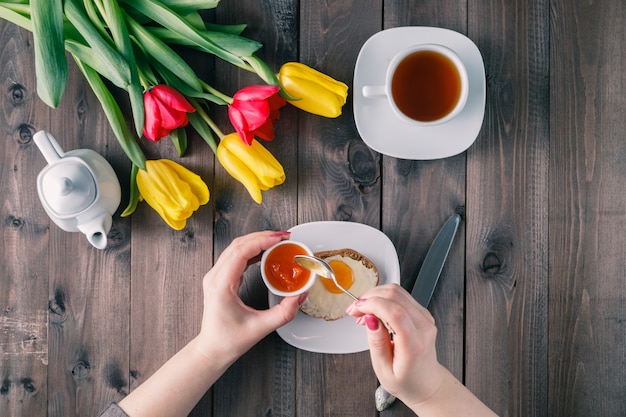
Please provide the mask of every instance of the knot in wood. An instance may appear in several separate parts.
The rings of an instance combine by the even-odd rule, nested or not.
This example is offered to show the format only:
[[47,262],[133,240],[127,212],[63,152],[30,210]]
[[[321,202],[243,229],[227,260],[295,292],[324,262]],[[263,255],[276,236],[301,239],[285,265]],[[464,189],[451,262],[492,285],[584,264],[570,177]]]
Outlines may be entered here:
[[27,377],[20,379],[20,382],[23,386],[26,392],[31,393],[35,392],[36,388],[34,384],[32,379],[28,377]]
[[8,395],[11,385],[11,381],[7,378],[6,378],[2,381],[2,385],[0,387],[0,395]]
[[90,365],[87,361],[81,360],[79,360],[74,366],[71,372],[73,377],[77,379],[82,379],[86,377],[87,377],[90,372]]
[[24,219],[12,215],[8,215],[5,221],[5,224],[13,228],[19,229],[23,227],[25,223]]
[[108,241],[107,245],[109,248],[118,246],[123,242],[125,237],[123,232],[117,227],[114,224],[107,236],[107,241]]
[[350,141],[348,148],[348,163],[351,175],[355,182],[358,184],[361,191],[366,190],[372,187],[378,182],[379,174],[378,164],[376,159],[370,149],[364,145],[363,141]]
[[27,145],[31,143],[33,139],[33,130],[31,126],[23,123],[18,126],[17,131],[17,138],[16,140],[19,145]]
[[500,259],[497,254],[493,252],[489,252],[484,256],[482,264],[482,270],[486,273],[491,275],[496,274],[501,270],[502,263]]
[[11,103],[15,106],[19,106],[24,102],[25,98],[25,90],[24,86],[18,83],[13,83],[9,88],[9,98]]
[[337,212],[337,216],[338,220],[344,221],[348,221],[352,219],[353,213],[353,208],[347,205],[343,204],[338,207]]

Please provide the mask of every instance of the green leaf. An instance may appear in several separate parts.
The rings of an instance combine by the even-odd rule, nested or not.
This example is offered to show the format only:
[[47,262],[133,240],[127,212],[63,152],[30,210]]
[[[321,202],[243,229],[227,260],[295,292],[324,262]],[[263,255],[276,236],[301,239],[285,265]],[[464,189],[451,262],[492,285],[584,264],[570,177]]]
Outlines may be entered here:
[[187,136],[185,128],[179,126],[179,128],[172,130],[169,135],[172,142],[178,153],[180,157],[184,156],[187,148]]
[[216,32],[229,33],[235,35],[240,35],[247,28],[247,24],[231,25],[224,25],[206,22],[205,25],[206,30],[212,32]]
[[217,7],[219,3],[219,0],[160,0],[160,2],[175,11],[180,14],[185,14],[192,11],[196,11],[206,9],[212,9]]
[[144,54],[143,50],[140,46],[135,43],[133,46],[133,50],[135,55],[135,59],[137,64],[137,68],[140,76],[148,85],[155,85],[159,84],[159,80],[152,70]]
[[127,90],[129,95],[135,128],[138,136],[142,135],[144,123],[144,113],[143,90],[139,80],[131,39],[130,39],[124,16],[116,0],[103,0],[105,14],[105,18],[117,49],[126,61],[130,69],[130,83]]
[[279,80],[276,75],[267,65],[264,61],[253,55],[244,60],[250,65],[260,78],[264,80],[267,84],[272,85],[280,86]]
[[106,40],[102,38],[91,22],[85,15],[85,9],[75,0],[65,0],[65,14],[67,18],[83,37],[86,41],[100,57],[102,61],[109,64],[112,71],[116,71],[118,78],[124,80],[124,88],[127,88],[131,81],[131,71],[127,62]]
[[136,209],[138,205],[140,197],[140,193],[137,185],[136,178],[139,168],[134,164],[132,164],[130,179],[129,202],[127,206],[120,216],[122,217],[126,217],[132,214]]
[[40,98],[48,105],[53,108],[57,107],[63,95],[67,81],[68,73],[68,67],[65,52],[63,32],[63,0],[31,0],[31,17],[33,25],[33,31],[35,62],[35,68],[37,83],[37,92]]
[[[203,30],[199,30],[198,33],[208,39],[221,49],[225,50],[234,55],[241,57],[247,57],[252,55],[262,47],[262,44],[244,37],[232,34],[217,31],[215,32]],[[204,49],[195,42],[187,37],[171,30],[167,28],[158,27],[148,28],[148,30],[164,42],[169,43],[186,46],[196,46],[200,49]]]
[[186,37],[192,42],[207,52],[211,53],[228,62],[238,65],[244,64],[242,59],[229,51],[223,49],[204,36],[196,29],[187,22],[179,15],[166,6],[159,2],[148,0],[120,0],[123,2],[158,23],[174,32]]
[[99,100],[111,127],[122,148],[131,161],[141,169],[145,169],[145,156],[127,126],[123,115],[115,99],[107,88],[97,72],[80,60],[75,59],[77,65],[87,80],[94,93]]
[[33,31],[33,27],[32,22],[30,19],[30,6],[24,5],[2,4],[0,7],[0,18],[11,22],[31,32]]
[[92,48],[88,46],[71,39],[66,39],[65,44],[66,50],[80,60],[84,62],[89,66],[118,87],[122,88],[126,88],[126,80],[119,78],[119,73],[111,69],[111,65],[101,60],[101,56],[95,53]]
[[194,129],[212,149],[214,153],[217,152],[217,145],[213,133],[209,127],[198,112],[193,113],[188,113],[188,118],[190,123]]
[[227,105],[228,103],[221,98],[215,95],[194,89],[178,77],[178,75],[173,72],[166,66],[157,60],[153,60],[152,64],[166,84],[174,88],[185,96],[198,98],[207,100],[218,105]]
[[197,76],[193,70],[179,55],[163,42],[153,35],[142,26],[134,20],[127,16],[128,27],[135,38],[137,43],[146,53],[146,57],[157,60],[176,74],[180,78],[193,88],[200,91],[202,88]]

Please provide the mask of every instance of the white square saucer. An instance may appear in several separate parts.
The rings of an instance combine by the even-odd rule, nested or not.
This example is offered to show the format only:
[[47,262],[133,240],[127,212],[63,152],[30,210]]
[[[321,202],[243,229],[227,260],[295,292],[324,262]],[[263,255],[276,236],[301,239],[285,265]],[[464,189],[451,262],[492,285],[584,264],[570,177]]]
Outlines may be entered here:
[[[481,54],[476,45],[467,37],[459,33],[448,29],[431,27],[396,27],[378,32],[367,40],[360,51],[356,63],[353,87],[353,99],[355,123],[360,136],[369,147],[378,152],[395,158],[418,160],[429,160],[445,158],[459,154],[469,148],[474,142],[481,128],[485,112],[486,92],[485,70]],[[364,86],[384,85],[387,67],[392,58],[400,51],[414,45],[423,43],[434,43],[443,45],[455,51],[467,68],[469,82],[469,96],[465,107],[459,115],[447,123],[426,127],[412,125],[399,119],[393,112],[386,98],[364,98],[362,91]]]

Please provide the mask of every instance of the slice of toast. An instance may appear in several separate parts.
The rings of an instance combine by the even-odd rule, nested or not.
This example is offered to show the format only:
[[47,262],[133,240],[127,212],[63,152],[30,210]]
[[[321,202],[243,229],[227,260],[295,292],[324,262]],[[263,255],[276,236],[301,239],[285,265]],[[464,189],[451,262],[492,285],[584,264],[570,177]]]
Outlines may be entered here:
[[[353,271],[354,282],[348,290],[353,294],[358,297],[378,284],[379,278],[378,271],[374,263],[369,259],[357,251],[349,248],[318,252],[314,254],[328,262],[334,260],[340,260],[347,264]],[[313,287],[309,290],[309,294],[300,308],[302,312],[310,316],[324,319],[328,321],[340,319],[345,316],[345,308],[353,301],[347,294],[329,292],[319,280],[326,279],[318,277]]]

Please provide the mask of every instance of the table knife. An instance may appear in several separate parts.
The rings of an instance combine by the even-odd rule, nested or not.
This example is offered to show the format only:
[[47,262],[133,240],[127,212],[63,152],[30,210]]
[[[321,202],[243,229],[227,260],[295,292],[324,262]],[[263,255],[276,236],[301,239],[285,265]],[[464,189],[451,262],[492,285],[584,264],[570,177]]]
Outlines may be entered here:
[[[458,214],[454,214],[447,220],[438,233],[430,247],[418,274],[411,293],[415,300],[424,307],[428,307],[447,257],[462,217]],[[386,391],[383,386],[379,386],[375,393],[375,397],[376,407],[378,411],[383,411],[395,401],[395,397]]]

